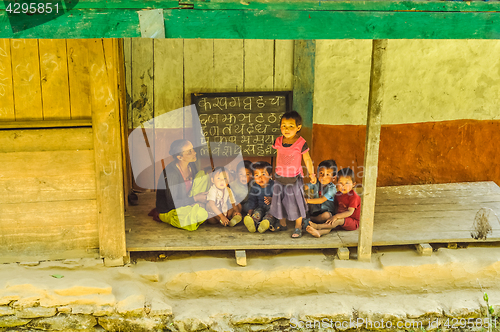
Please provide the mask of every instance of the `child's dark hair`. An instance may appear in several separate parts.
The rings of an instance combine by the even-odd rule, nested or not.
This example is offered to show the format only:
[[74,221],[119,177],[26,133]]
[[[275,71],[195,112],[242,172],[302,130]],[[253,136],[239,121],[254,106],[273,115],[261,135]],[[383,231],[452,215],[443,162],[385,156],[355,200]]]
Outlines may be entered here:
[[247,169],[252,172],[252,162],[248,160],[243,160],[242,162],[238,163],[236,170],[238,172],[241,168],[245,167],[243,168]]
[[225,172],[226,172],[227,175],[227,173],[226,169],[223,167],[216,167],[213,171],[211,177],[214,178],[218,173]]
[[302,125],[302,119],[301,115],[298,112],[294,111],[290,111],[292,112],[287,112],[283,114],[280,120],[280,126],[281,124],[283,119],[291,119],[295,120],[296,126],[298,126]]
[[338,178],[343,177],[350,177],[352,181],[352,182],[356,182],[355,181],[354,171],[350,168],[344,168],[340,170],[339,170],[337,174]]
[[333,175],[331,176],[335,177],[337,174],[337,165],[335,161],[331,159],[329,160],[325,160],[320,163],[318,167],[318,175],[319,173],[320,168],[332,169],[333,171]]
[[272,173],[272,167],[268,162],[264,161],[259,161],[252,164],[252,174],[254,174],[255,170],[258,170],[262,169],[266,170],[269,175],[273,174]]

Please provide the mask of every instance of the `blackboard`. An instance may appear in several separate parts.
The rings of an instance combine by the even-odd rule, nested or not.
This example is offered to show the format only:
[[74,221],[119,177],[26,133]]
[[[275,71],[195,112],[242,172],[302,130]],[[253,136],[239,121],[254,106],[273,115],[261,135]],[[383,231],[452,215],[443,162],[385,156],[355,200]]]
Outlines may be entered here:
[[[213,157],[225,157],[237,155],[240,151],[244,157],[267,156],[274,156],[277,152],[272,147],[274,140],[281,135],[280,126],[280,118],[286,112],[291,111],[292,103],[292,91],[281,91],[279,92],[219,93],[195,93],[191,95],[191,103],[195,105],[201,125],[201,131],[199,138],[201,144],[204,140],[208,140]],[[201,149],[201,156],[208,155],[208,149]]]

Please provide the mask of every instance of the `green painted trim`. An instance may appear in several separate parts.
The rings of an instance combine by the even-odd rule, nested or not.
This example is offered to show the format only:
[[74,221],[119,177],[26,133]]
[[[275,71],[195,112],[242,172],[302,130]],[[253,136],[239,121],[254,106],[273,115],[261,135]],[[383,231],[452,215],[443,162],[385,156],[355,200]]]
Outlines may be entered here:
[[219,11],[192,10],[188,11],[166,10],[165,15],[166,38],[217,38],[282,39],[500,39],[500,13],[467,13],[455,12],[445,13],[433,12],[429,13],[421,12],[361,12],[357,11],[347,12],[325,11],[239,11],[235,10]]
[[[5,12],[0,12],[0,38],[42,38],[46,39],[97,38],[140,37],[139,17],[136,10],[111,9],[97,10],[73,9],[67,13],[45,23],[28,28],[13,34],[9,20]],[[23,15],[15,24],[19,26],[25,25],[32,26],[34,20],[29,16]]]
[[[50,21],[46,17],[21,15],[15,20],[16,26],[27,27],[13,34],[6,11],[0,9],[0,38],[113,38],[140,37],[139,21],[137,11],[141,8],[164,8],[166,38],[177,38],[318,39],[500,39],[500,2],[457,2],[443,1],[439,2],[379,1],[347,2],[277,2],[273,3],[253,2],[247,6],[241,3],[200,2],[150,1],[129,0],[125,1],[81,1],[72,9]],[[232,9],[217,9],[225,6]],[[212,8],[205,10],[191,8],[203,8]],[[456,11],[467,9],[467,12]]]
[[185,1],[184,4],[192,4],[194,9],[217,10],[282,10],[301,11],[305,10],[320,11],[417,11],[440,12],[483,12],[500,11],[500,2],[471,1],[368,1],[311,1],[289,2],[262,2],[256,1],[246,2],[242,1],[234,2],[230,1],[218,2],[191,2]]
[[[170,8],[179,8],[179,1],[166,0],[143,0],[145,1],[137,0],[111,0],[107,1],[103,0],[81,0],[71,9],[134,9],[138,10],[143,9]],[[5,5],[4,1],[0,1],[0,11],[5,10]],[[65,5],[64,0],[61,4]]]

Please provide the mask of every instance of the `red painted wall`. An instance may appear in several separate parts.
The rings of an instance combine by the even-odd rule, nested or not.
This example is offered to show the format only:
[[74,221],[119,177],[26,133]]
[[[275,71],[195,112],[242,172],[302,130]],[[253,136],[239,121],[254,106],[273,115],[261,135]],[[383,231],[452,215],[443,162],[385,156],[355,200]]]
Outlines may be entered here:
[[[379,173],[377,185],[381,186],[481,181],[494,181],[500,186],[500,121],[457,120],[453,121],[433,122],[382,126],[379,156]],[[319,164],[322,160],[331,158],[335,159],[339,167],[354,167],[358,177],[357,182],[361,182],[366,130],[366,126],[342,125],[337,126],[314,124],[313,129],[313,150],[312,155],[315,165]]]

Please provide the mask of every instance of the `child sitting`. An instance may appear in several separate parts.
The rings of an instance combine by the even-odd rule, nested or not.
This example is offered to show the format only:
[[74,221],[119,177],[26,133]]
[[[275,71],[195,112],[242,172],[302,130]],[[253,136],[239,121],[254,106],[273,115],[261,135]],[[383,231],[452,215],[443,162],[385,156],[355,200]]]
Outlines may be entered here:
[[337,190],[334,181],[336,181],[337,173],[337,166],[335,160],[324,160],[319,164],[318,171],[318,182],[315,184],[309,184],[306,186],[312,193],[314,197],[305,199],[309,206],[311,218],[304,218],[304,229],[308,224],[309,220],[318,223],[323,223],[335,214],[336,211],[334,203],[334,198]]
[[343,168],[338,173],[338,179],[337,186],[338,192],[335,194],[334,203],[337,209],[337,213],[331,217],[323,224],[317,224],[311,221],[305,230],[312,235],[319,238],[323,235],[328,234],[330,231],[338,226],[345,230],[355,230],[359,227],[360,207],[360,198],[353,189],[355,185],[354,173],[352,169],[348,168]]
[[236,174],[236,179],[230,183],[230,187],[235,197],[234,197],[237,205],[236,206],[239,212],[244,216],[247,214],[248,210],[247,204],[249,196],[249,192],[251,184],[252,176],[252,171],[251,167],[252,163],[248,160],[244,160],[237,165]]
[[207,221],[212,224],[215,224],[219,222],[224,226],[233,226],[240,222],[242,218],[240,213],[234,207],[228,208],[232,205],[230,199],[230,193],[227,187],[227,174],[223,167],[216,167],[213,172],[211,178],[212,185],[209,190],[207,196],[207,202],[206,209],[208,213],[208,217]]
[[274,182],[271,178],[272,167],[269,163],[262,161],[256,163],[252,164],[254,181],[250,189],[249,197],[247,205],[248,210],[248,214],[244,219],[244,223],[249,232],[255,232],[257,230],[262,233],[269,229],[271,221],[273,221],[273,216],[269,213],[272,196],[274,186]]

